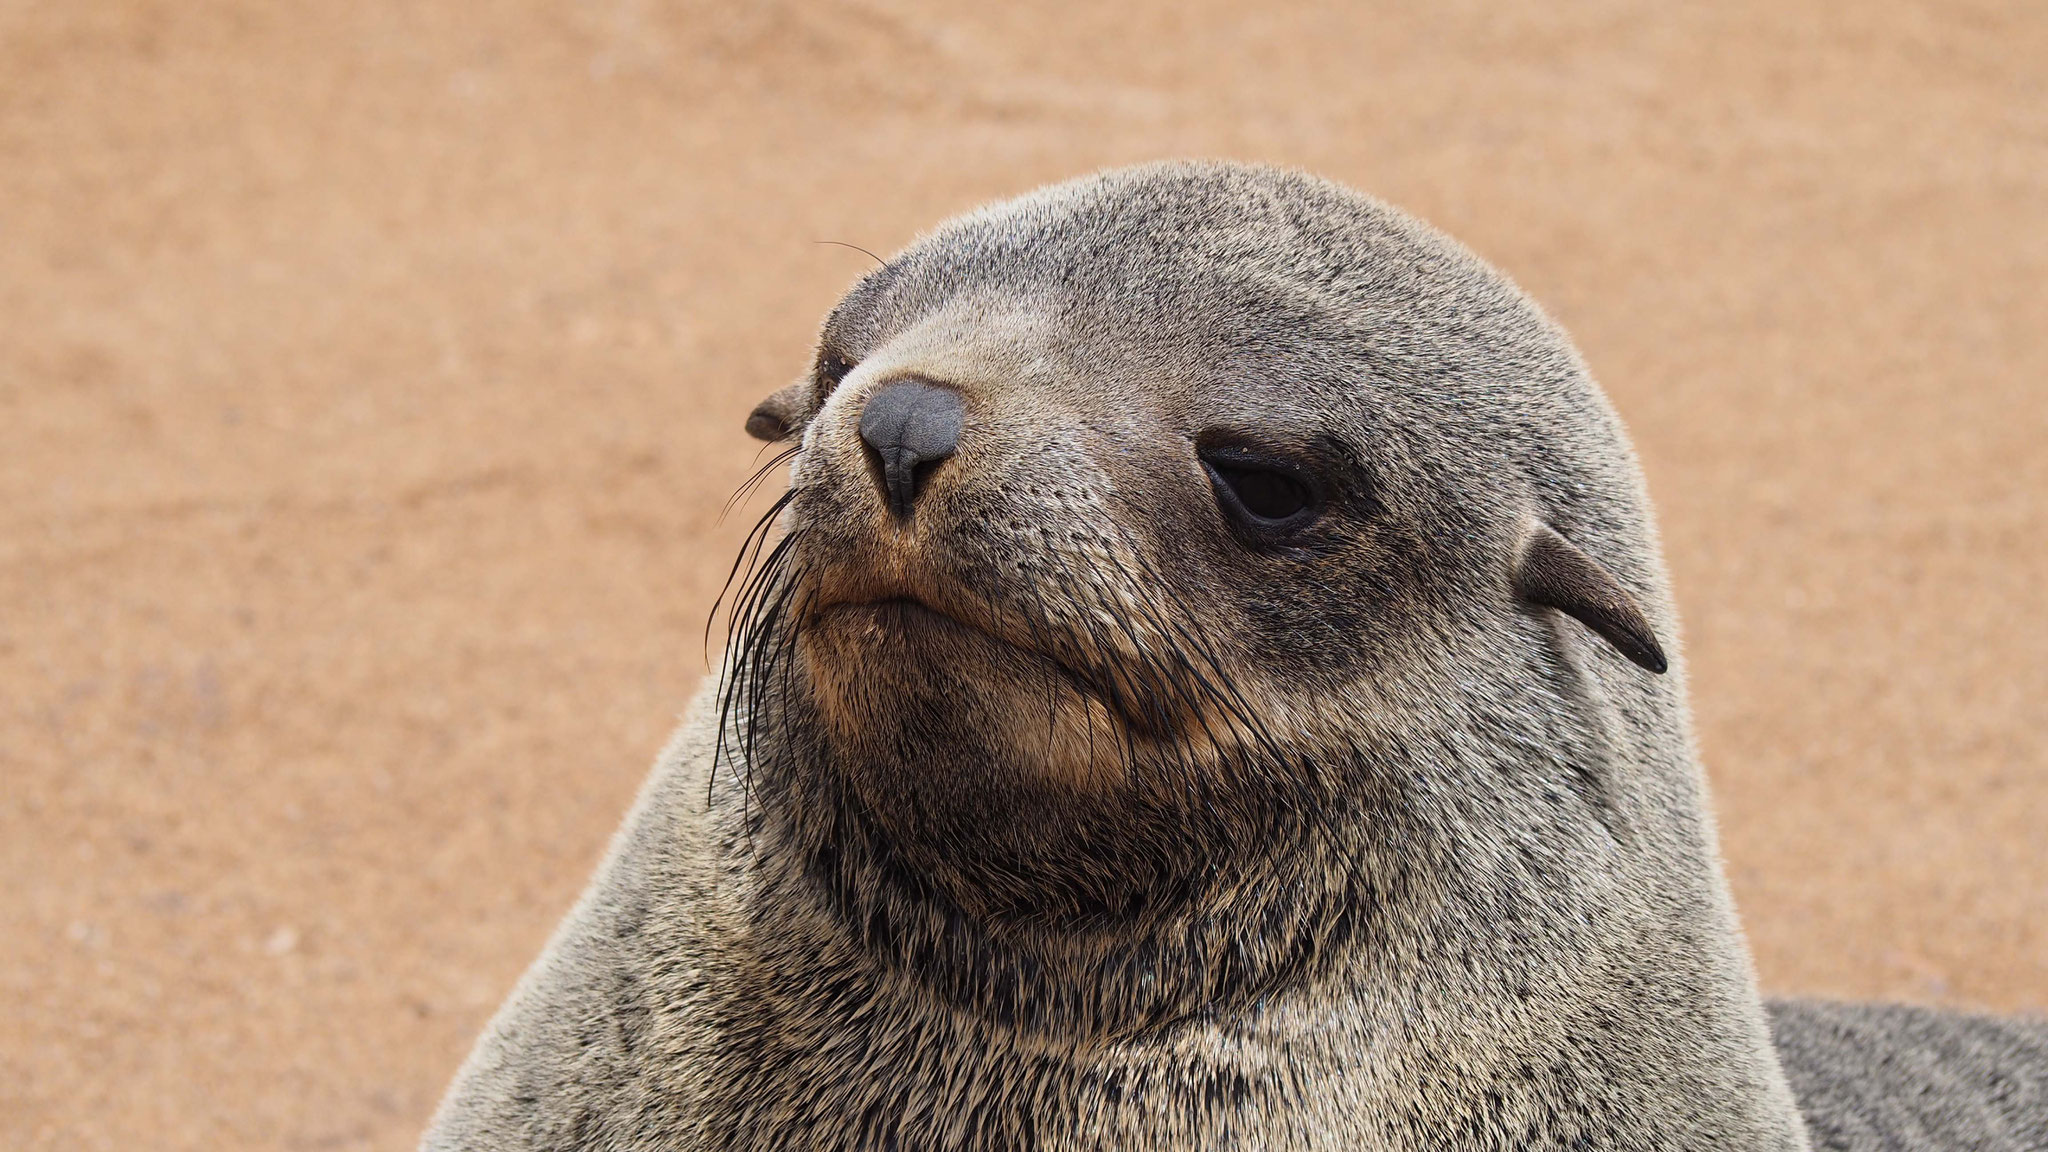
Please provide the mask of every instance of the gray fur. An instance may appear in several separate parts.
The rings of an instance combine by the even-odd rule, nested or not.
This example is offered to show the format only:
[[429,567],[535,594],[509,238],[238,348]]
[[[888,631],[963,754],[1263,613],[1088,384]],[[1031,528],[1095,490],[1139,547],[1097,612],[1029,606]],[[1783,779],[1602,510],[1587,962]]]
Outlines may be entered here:
[[[856,285],[826,322],[814,375],[750,428],[802,436],[776,530],[741,590],[727,662],[662,758],[595,880],[466,1062],[425,1139],[426,1149],[998,1149],[1807,1148],[1721,873],[1686,710],[1684,658],[1642,481],[1621,426],[1564,335],[1507,281],[1450,240],[1386,206],[1301,174],[1215,163],[1114,170],[952,221]],[[914,517],[891,517],[857,435],[864,397],[907,377],[958,389],[967,409],[957,452],[921,482]],[[1219,435],[1279,445],[1313,463],[1329,498],[1312,530],[1281,545],[1248,541],[1223,518],[1197,455]],[[1565,537],[1662,644],[1671,673],[1655,676],[1561,613],[1516,595],[1516,557],[1539,529]],[[1859,1107],[1826,1062],[1839,1014],[1789,1007],[1776,1018],[1800,1090],[1828,1110]],[[2039,1049],[2013,1045],[2014,1070],[1949,1082],[1955,1099],[2039,1077]],[[1987,1026],[1931,1016],[1923,1031],[1976,1037]],[[1908,1031],[1850,1013],[1874,1037]]]
[[1830,1152],[1917,1152],[1936,1149],[2048,1150],[2048,1021],[2008,1019],[1944,1012],[1912,1006],[1789,1001],[1770,1004],[1773,1031],[1782,1060],[1806,1118],[1813,1148]]

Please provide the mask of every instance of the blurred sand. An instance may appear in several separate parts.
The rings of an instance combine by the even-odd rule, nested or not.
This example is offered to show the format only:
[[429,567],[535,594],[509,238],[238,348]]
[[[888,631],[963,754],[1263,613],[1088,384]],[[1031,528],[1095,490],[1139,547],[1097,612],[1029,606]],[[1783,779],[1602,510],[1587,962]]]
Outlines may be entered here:
[[2026,5],[1577,4],[1507,16],[1486,3],[1261,10],[1210,1],[951,13],[916,3],[70,3],[0,0],[0,1028],[0,1147],[405,1149],[473,1035],[568,904],[704,667],[701,624],[745,518],[713,519],[755,454],[738,429],[751,402],[803,369],[816,320],[867,260],[824,239],[889,251],[950,211],[1114,161],[1209,153],[1301,164],[1390,198],[1448,229],[1516,276],[1573,331],[1635,432],[1659,503],[1733,879],[1770,990],[2048,1009],[2048,499],[2048,8]]

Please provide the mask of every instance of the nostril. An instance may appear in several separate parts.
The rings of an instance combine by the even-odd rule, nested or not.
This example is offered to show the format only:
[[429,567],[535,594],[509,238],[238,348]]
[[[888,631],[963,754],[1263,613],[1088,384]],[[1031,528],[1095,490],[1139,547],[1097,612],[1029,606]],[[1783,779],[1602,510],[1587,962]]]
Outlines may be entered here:
[[870,396],[863,407],[859,430],[893,515],[907,519],[917,496],[937,465],[955,453],[964,420],[964,401],[957,391],[911,379],[885,385]]

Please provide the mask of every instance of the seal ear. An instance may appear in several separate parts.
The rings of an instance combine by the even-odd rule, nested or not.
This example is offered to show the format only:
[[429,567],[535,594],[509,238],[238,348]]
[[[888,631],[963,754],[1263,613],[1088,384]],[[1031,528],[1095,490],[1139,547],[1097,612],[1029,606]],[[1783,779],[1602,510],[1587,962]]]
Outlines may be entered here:
[[1583,623],[1635,663],[1654,673],[1664,673],[1668,662],[1645,616],[1625,589],[1605,568],[1546,523],[1538,521],[1524,542],[1510,579],[1516,594],[1529,602],[1557,609]]
[[809,380],[800,380],[775,392],[755,407],[747,419],[744,430],[754,438],[771,443],[785,439],[802,430],[812,417],[811,386]]

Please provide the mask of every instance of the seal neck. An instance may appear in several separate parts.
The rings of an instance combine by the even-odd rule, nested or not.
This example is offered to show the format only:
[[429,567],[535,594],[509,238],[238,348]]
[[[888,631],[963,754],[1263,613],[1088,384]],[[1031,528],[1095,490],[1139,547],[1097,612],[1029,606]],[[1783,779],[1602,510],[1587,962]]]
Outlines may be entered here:
[[[790,1011],[816,1020],[849,1013],[934,1042],[1032,1051],[1038,1091],[1099,1074],[1106,1053],[1199,1051],[1262,1095],[1264,1115],[1311,1107],[1305,1092],[1337,1092],[1366,1112],[1481,1125],[1488,1109],[1540,1109],[1593,1092],[1630,1136],[1679,1146],[1703,1130],[1742,1134],[1723,1146],[1796,1149],[1804,1145],[1698,801],[1696,764],[1661,765],[1665,783],[1691,793],[1645,805],[1620,786],[1595,805],[1554,797],[1488,763],[1452,764],[1418,750],[1419,759],[1327,766],[1321,777],[1375,781],[1324,822],[1291,826],[1251,852],[1243,842],[1216,848],[1236,865],[1192,877],[1183,891],[1128,915],[1037,917],[970,909],[914,863],[917,854],[861,818],[823,761],[757,767],[748,804],[735,785],[717,808],[748,813],[727,837],[729,878],[746,893],[744,931],[789,983],[778,991]],[[997,1079],[1025,1073],[993,1064],[980,1073]],[[895,1089],[913,1096],[939,1087],[906,1082]],[[917,1076],[915,1070],[874,1069],[876,1077]],[[787,743],[777,753],[827,754]]]
[[[943,876],[922,865],[922,852],[861,815],[859,803],[833,789],[826,774],[757,776],[756,815],[747,868],[761,886],[757,927],[765,933],[794,933],[841,952],[878,984],[912,985],[922,997],[1011,1033],[1085,1043],[1163,1036],[1190,1025],[1242,1017],[1312,985],[1335,978],[1358,955],[1371,955],[1389,908],[1411,900],[1412,868],[1385,850],[1338,853],[1324,825],[1265,821],[1256,830],[1215,828],[1183,833],[1199,847],[1185,872],[1128,880],[1119,891],[1091,887],[1100,869],[1070,874],[1080,886],[1047,893],[1043,902],[969,903],[958,895],[973,873]],[[1374,823],[1381,846],[1414,842],[1416,830],[1396,827],[1401,809],[1389,806]]]

